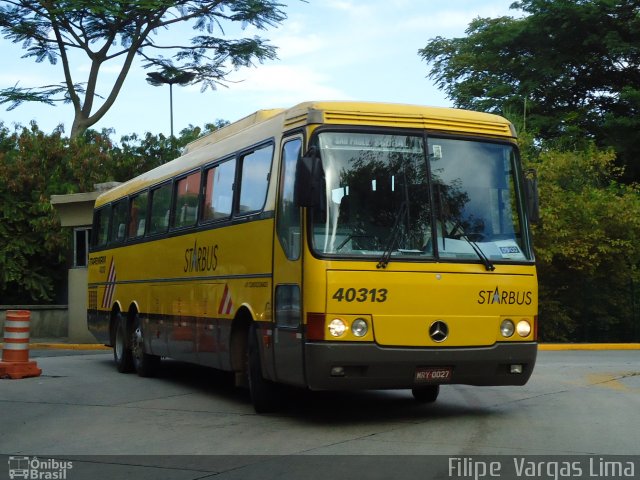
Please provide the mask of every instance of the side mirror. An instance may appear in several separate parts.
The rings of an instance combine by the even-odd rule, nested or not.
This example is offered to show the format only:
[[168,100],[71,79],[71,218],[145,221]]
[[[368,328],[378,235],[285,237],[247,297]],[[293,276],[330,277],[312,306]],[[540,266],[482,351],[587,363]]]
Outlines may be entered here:
[[322,179],[322,166],[317,147],[311,146],[305,155],[298,160],[296,171],[294,198],[296,206],[301,207],[316,207],[321,205],[323,184]]
[[534,169],[529,169],[525,171],[525,191],[527,211],[529,222],[535,224],[540,223],[539,204],[539,199],[537,181],[537,171]]

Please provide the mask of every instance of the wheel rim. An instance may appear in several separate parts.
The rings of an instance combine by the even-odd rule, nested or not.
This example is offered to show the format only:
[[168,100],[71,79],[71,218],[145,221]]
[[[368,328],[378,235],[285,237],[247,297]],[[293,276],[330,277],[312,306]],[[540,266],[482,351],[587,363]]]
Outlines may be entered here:
[[141,330],[139,326],[137,326],[133,334],[132,343],[132,350],[133,356],[136,361],[140,361],[142,356],[143,348],[143,335]]
[[120,359],[123,357],[124,349],[124,340],[122,331],[122,327],[119,325],[116,331],[115,352],[117,358]]

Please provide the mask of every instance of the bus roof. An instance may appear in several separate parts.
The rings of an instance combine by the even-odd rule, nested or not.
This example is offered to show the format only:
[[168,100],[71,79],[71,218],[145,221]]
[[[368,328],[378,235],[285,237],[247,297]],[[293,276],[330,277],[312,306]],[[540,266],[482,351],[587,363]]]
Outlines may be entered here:
[[[246,145],[234,140],[240,138],[238,135],[252,128],[265,133],[271,125],[281,132],[313,124],[356,125],[381,126],[404,128],[412,128],[508,138],[515,138],[515,131],[511,123],[498,115],[450,108],[386,103],[338,101],[312,101],[301,103],[288,109],[259,110],[252,114],[200,138],[187,145],[182,156],[134,178],[99,196],[95,203],[98,206],[143,189],[180,173],[194,169],[203,163],[222,158],[233,153],[234,146],[238,150],[265,139],[275,134],[249,140]],[[212,152],[206,147],[215,144],[221,145],[219,151]]]

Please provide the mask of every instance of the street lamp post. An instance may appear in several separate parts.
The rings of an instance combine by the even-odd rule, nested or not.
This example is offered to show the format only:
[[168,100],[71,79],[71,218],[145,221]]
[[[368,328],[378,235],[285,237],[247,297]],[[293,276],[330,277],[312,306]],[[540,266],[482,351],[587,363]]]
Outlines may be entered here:
[[172,88],[174,84],[182,85],[183,86],[189,84],[195,78],[196,74],[192,72],[184,71],[174,68],[166,68],[161,72],[152,72],[147,74],[147,82],[154,86],[160,86],[168,83],[170,90],[170,129],[171,137],[174,137],[173,118],[173,101]]

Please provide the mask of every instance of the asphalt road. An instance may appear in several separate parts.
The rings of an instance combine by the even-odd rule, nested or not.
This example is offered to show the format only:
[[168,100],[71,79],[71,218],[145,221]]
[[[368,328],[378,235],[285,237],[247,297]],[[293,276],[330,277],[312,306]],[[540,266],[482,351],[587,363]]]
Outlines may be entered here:
[[[450,459],[500,455],[499,462],[532,455],[588,455],[597,462],[603,455],[638,455],[640,451],[640,351],[541,351],[532,378],[525,387],[489,387],[443,386],[438,401],[432,405],[415,404],[409,391],[383,391],[348,393],[314,393],[292,390],[280,414],[256,415],[245,391],[233,387],[229,375],[168,360],[157,378],[150,379],[116,373],[110,352],[35,351],[32,355],[44,372],[40,377],[20,380],[0,380],[0,479],[18,456],[72,461],[74,467],[64,472],[65,479],[104,478],[230,479],[235,478],[359,478],[457,478],[491,478],[475,470],[451,470]],[[640,475],[640,462],[636,456],[634,476]],[[59,465],[39,464],[41,470]]]

